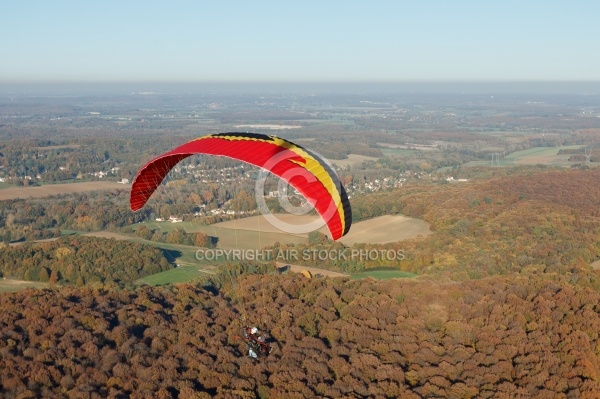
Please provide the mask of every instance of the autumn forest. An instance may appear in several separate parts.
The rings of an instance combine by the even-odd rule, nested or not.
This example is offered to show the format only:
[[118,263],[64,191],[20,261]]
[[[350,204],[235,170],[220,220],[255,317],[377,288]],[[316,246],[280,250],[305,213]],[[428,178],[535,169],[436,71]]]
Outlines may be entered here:
[[[0,132],[0,397],[25,399],[44,398],[374,398],[600,398],[600,203],[599,132],[590,116],[600,112],[596,97],[542,97],[545,102],[525,101],[519,96],[491,100],[484,96],[468,96],[463,100],[423,95],[416,100],[409,96],[374,95],[366,102],[361,96],[311,95],[287,97],[266,93],[262,96],[203,96],[81,97],[77,103],[61,98],[0,100]],[[129,181],[142,163],[201,132],[231,131],[246,124],[297,141],[338,161],[337,171],[350,196],[354,226],[381,216],[401,215],[427,222],[430,233],[395,242],[341,244],[316,231],[293,240],[284,235],[259,249],[271,251],[328,251],[339,250],[388,251],[403,255],[390,259],[298,259],[297,266],[344,274],[345,278],[294,273],[270,261],[201,263],[193,257],[194,251],[225,248],[228,239],[215,223],[246,218],[255,210],[254,182],[258,172],[223,159],[191,158],[165,185],[162,196],[137,213],[129,211]],[[110,180],[117,188],[60,193],[40,197],[6,194],[61,184],[95,183]],[[246,324],[265,330],[273,350],[268,357],[252,360],[241,336]],[[372,271],[405,273],[405,278],[376,278]],[[40,283],[39,288],[11,289],[30,282]],[[279,211],[276,198],[268,198],[271,208]],[[158,283],[147,283],[151,276],[164,276]],[[272,132],[270,126],[297,126]],[[235,242],[246,237],[236,230]]]

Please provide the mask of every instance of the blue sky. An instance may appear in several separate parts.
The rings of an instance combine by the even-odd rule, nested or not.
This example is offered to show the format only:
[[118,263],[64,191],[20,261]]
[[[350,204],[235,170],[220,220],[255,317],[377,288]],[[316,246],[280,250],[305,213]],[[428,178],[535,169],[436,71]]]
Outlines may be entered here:
[[215,0],[211,1],[62,1],[23,1],[4,1],[0,8],[0,82],[49,81],[432,81],[497,81],[577,81],[600,80],[600,1],[482,1],[399,1],[325,1],[260,1]]

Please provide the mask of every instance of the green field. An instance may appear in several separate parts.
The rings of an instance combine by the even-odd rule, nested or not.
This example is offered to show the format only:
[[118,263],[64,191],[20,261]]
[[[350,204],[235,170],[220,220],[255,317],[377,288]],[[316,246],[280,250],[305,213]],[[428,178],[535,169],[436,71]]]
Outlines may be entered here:
[[413,278],[418,275],[412,273],[396,270],[370,270],[372,271],[367,271],[359,273],[353,274],[351,276],[352,279],[359,279],[371,277],[381,280],[387,279],[398,278]]
[[[176,229],[183,229],[188,233],[202,232],[210,236],[219,238],[217,246],[223,249],[257,249],[273,245],[277,242],[298,244],[307,242],[307,238],[295,235],[276,232],[248,230],[240,228],[225,228],[212,225],[203,225],[192,222],[182,222],[178,223],[147,221],[142,224],[152,230],[158,229],[163,232],[170,232]],[[130,226],[135,229],[140,226],[140,224]]]
[[[577,162],[569,161],[571,154],[558,154],[560,150],[575,149],[579,149],[584,146],[579,145],[571,145],[573,146],[551,147],[536,147],[525,150],[517,151],[507,155],[502,158],[492,166],[532,165],[537,164],[559,166],[567,167]],[[472,161],[464,165],[466,166],[488,166],[492,165],[491,158],[488,160]]]
[[582,146],[566,146],[564,147],[536,147],[525,150],[517,151],[512,153],[505,156],[505,159],[515,159],[534,156],[537,157],[541,156],[544,157],[557,155],[560,149],[576,149]]
[[143,284],[147,284],[152,286],[186,282],[191,282],[209,273],[211,271],[201,269],[196,265],[181,265],[176,268],[141,278],[135,281],[138,283]]
[[463,166],[471,167],[478,166],[514,166],[515,164],[514,160],[512,159],[509,161],[505,159],[501,159],[499,162],[492,165],[491,161],[472,161],[465,164]]
[[13,187],[13,185],[3,182],[0,182],[0,189],[3,189]]
[[72,179],[68,179],[54,182],[50,181],[49,182],[43,181],[36,182],[37,187],[38,186],[50,186],[58,184],[80,183],[91,182],[96,182],[99,180],[95,180],[84,178],[80,179],[74,178]]
[[383,154],[385,156],[389,156],[408,155],[412,155],[419,152],[420,151],[415,150],[398,148],[380,148],[380,150]]
[[199,247],[196,247],[149,241],[141,238],[133,237],[128,240],[130,241],[152,246],[153,246],[162,250],[164,255],[168,261],[175,264],[194,265],[206,265],[207,262],[196,260],[196,253]]
[[203,228],[210,227],[191,222],[187,222],[173,223],[166,221],[161,222],[157,221],[145,221],[144,223],[131,225],[131,227],[135,230],[143,225],[152,230],[159,230],[166,233],[171,232],[177,229],[184,229],[187,233],[196,232],[205,232]]

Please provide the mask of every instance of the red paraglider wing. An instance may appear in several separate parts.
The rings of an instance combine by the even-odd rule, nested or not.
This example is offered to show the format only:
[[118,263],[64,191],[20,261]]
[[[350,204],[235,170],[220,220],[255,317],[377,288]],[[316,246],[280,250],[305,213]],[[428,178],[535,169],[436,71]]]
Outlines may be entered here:
[[220,133],[201,137],[191,141],[155,158],[142,167],[133,181],[130,199],[130,206],[133,211],[141,209],[169,172],[178,162],[194,154],[206,154],[229,157],[263,168],[285,180],[311,203],[326,223],[333,239],[337,240],[349,231],[351,223],[351,209],[347,195],[335,172],[317,155],[289,141],[273,136],[251,133]]

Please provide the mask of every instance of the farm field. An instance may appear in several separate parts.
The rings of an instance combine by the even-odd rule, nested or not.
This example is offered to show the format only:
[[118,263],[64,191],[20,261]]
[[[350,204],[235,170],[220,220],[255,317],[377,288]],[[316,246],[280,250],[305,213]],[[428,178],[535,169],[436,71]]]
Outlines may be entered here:
[[175,229],[183,228],[187,233],[198,232],[202,232],[208,235],[218,237],[218,247],[224,249],[257,249],[267,246],[271,246],[277,242],[284,243],[294,243],[298,244],[307,242],[307,235],[296,235],[283,233],[272,226],[261,216],[262,220],[254,220],[259,216],[219,223],[212,225],[203,225],[192,222],[184,222],[178,223],[162,222],[150,221],[143,224],[151,230],[159,229],[164,232],[169,232]]
[[512,161],[515,164],[546,164],[567,166],[573,163],[567,160],[572,155],[568,154],[563,154],[559,155],[558,152],[562,149],[578,149],[583,146],[578,145],[571,145],[573,146],[555,147],[538,147],[526,150],[515,152],[507,155],[504,159],[508,162]]
[[[189,222],[176,223],[162,222],[146,222],[146,226],[151,229],[161,228],[168,232],[175,228],[183,228],[187,231],[202,231],[208,234],[219,237],[218,249],[238,249],[243,250],[258,249],[271,244],[267,241],[292,242],[307,242],[307,234],[295,235],[280,232],[261,215],[237,220],[219,223],[212,226],[204,226]],[[349,234],[340,240],[343,244],[350,245],[356,243],[387,243],[431,234],[428,224],[421,220],[399,215],[387,215],[354,224]],[[190,247],[161,243],[154,243],[144,240],[120,235],[113,233],[102,232],[102,236],[120,239],[124,238],[145,243],[169,250],[173,253],[180,250],[180,255],[172,260],[181,266],[174,269],[142,278],[138,282],[153,285],[190,281],[214,270],[224,260],[206,261],[198,261],[195,257],[195,247]],[[378,279],[415,277],[412,273],[395,270],[377,270],[352,275],[352,278],[360,278],[373,277]],[[320,274],[333,277],[350,277],[349,275],[300,265],[290,265],[293,272],[310,271],[313,275]],[[298,216],[278,213],[277,217],[288,223],[302,224],[314,221],[318,217],[311,215]],[[328,230],[324,227],[320,230],[324,233]],[[285,265],[279,262],[280,267]]]
[[[400,144],[380,143],[376,143],[379,145],[386,148],[391,149],[417,150],[424,151],[440,151],[438,150],[440,149],[435,146],[431,145],[411,144]],[[385,153],[383,150],[381,151]]]
[[[348,234],[338,241],[347,245],[359,243],[381,244],[409,239],[428,235],[432,233],[427,223],[419,219],[410,218],[402,215],[386,215],[353,224]],[[286,240],[296,235],[285,233],[272,226],[262,215],[215,224],[215,227],[237,230],[238,238],[242,230],[248,230],[265,235],[271,232],[278,234],[279,242],[290,242]],[[319,218],[313,215],[303,215],[277,214],[276,217],[287,223],[299,225],[311,223]],[[325,234],[329,232],[324,225],[319,231]],[[297,234],[307,240],[308,234]]]
[[349,154],[347,159],[339,160],[329,160],[332,164],[339,168],[347,166],[351,166],[360,164],[365,161],[374,161],[379,158],[367,156],[354,154]]
[[356,243],[382,244],[425,236],[433,233],[429,228],[429,224],[422,220],[408,217],[401,215],[385,215],[353,224],[348,234],[338,241],[349,246]]
[[[303,237],[307,237],[307,233],[286,233],[274,226],[262,215],[258,215],[245,218],[223,222],[212,225],[217,228],[258,231],[263,232],[270,232],[274,233],[295,235]],[[279,220],[287,224],[300,226],[320,220],[319,216],[310,214],[302,215],[285,214],[279,213],[273,215]]]
[[238,129],[244,129],[248,128],[253,129],[264,129],[275,130],[294,129],[298,129],[303,127],[299,125],[292,125],[270,124],[246,124],[244,125],[236,125],[235,128]]
[[[140,284],[147,284],[152,286],[159,285],[188,282],[195,280],[206,274],[214,274],[217,266],[207,265],[203,266],[193,265],[181,265],[176,268],[139,279],[136,282]],[[323,269],[299,265],[291,265],[284,263],[276,262],[277,267],[281,267],[288,266],[290,271],[294,273],[300,273],[304,271],[309,271],[313,277],[319,275],[330,277],[350,277],[350,275]],[[410,274],[411,273],[399,272],[400,273]]]
[[385,156],[392,156],[407,155],[411,155],[419,152],[418,150],[401,148],[382,148],[381,151]]
[[129,188],[129,186],[110,181],[98,181],[96,182],[66,183],[67,184],[50,184],[41,186],[25,187],[18,187],[14,186],[0,190],[0,200],[5,200],[23,198],[41,198],[54,195],[66,194],[90,191],[107,190],[111,190]]
[[0,182],[0,190],[5,189],[7,189],[11,187],[15,187],[12,185],[4,182]]
[[[580,145],[571,145],[573,146],[551,147],[537,147],[511,153],[505,156],[496,163],[497,166],[530,165],[536,165],[538,164],[568,167],[577,162],[572,162],[568,160],[571,154],[558,154],[559,150],[574,149],[578,149],[583,147]],[[484,161],[472,161],[464,165],[466,166],[487,166],[491,165],[491,159]]]

